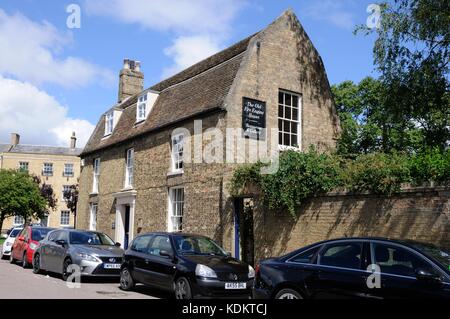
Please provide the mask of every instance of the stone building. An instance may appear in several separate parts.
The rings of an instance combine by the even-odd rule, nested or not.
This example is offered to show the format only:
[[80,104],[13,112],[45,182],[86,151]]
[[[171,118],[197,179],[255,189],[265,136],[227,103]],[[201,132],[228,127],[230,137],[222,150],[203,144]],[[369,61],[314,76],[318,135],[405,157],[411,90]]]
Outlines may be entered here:
[[321,58],[293,12],[287,11],[263,30],[147,89],[143,89],[143,75],[138,61],[125,60],[120,76],[118,102],[102,115],[81,156],[82,162],[77,228],[96,229],[107,233],[125,247],[137,233],[151,231],[179,231],[203,234],[212,237],[235,255],[241,255],[240,218],[243,208],[242,199],[232,198],[227,187],[236,166],[254,159],[255,150],[268,146],[267,158],[286,148],[294,148],[300,151],[314,144],[322,149],[333,148],[339,131],[339,125],[332,100],[329,84]]
[[[11,136],[10,144],[0,144],[0,169],[15,169],[24,170],[39,177],[42,183],[52,186],[54,192],[57,200],[57,206],[54,211],[50,211],[45,220],[40,220],[41,224],[51,227],[74,227],[74,217],[67,207],[63,194],[64,190],[77,183],[80,173],[80,160],[79,155],[83,149],[76,147],[76,138],[74,132],[70,139],[70,143],[69,147],[59,147],[36,145],[30,145],[20,144],[20,136],[14,132]],[[3,225],[4,230],[14,226],[23,224],[24,220],[19,216],[15,216],[4,220]]]

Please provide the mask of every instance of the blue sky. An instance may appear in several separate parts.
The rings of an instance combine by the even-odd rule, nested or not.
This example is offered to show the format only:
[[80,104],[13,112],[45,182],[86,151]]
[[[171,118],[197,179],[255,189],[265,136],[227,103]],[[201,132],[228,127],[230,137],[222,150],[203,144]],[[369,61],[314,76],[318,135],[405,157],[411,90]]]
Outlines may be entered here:
[[[373,71],[372,49],[374,37],[356,36],[352,33],[354,25],[365,23],[368,16],[366,8],[374,0],[326,0],[266,1],[246,0],[147,0],[82,0],[78,1],[44,0],[1,0],[0,8],[0,142],[9,142],[9,133],[16,132],[22,135],[22,142],[57,145],[67,145],[72,130],[76,130],[81,144],[85,143],[99,116],[117,101],[118,73],[125,57],[141,61],[147,87],[203,58],[216,52],[265,27],[288,8],[292,8],[323,58],[329,79],[332,84],[347,80],[358,81],[368,75],[376,75]],[[65,11],[69,4],[78,4],[81,9],[81,28],[69,29],[65,23],[69,14]]]

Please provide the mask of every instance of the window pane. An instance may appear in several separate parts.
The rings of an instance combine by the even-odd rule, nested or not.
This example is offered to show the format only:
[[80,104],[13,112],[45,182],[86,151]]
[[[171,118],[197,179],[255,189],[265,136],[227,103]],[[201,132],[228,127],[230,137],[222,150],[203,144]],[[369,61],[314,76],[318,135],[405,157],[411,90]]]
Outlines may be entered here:
[[374,248],[375,262],[380,268],[381,272],[391,274],[399,275],[404,276],[415,277],[415,270],[419,268],[425,269],[431,272],[434,272],[433,267],[425,261],[416,255],[400,247],[388,245],[378,244],[373,245]]
[[292,103],[291,99],[291,95],[290,94],[286,94],[285,92],[285,105],[289,105],[289,107]]
[[291,119],[291,108],[289,107],[285,107],[285,116],[283,116],[287,119]]
[[284,144],[282,145],[290,146],[290,135],[286,133],[284,135]]
[[279,105],[278,108],[278,115],[279,117],[283,117],[284,116],[283,113],[283,109],[284,109],[283,105]]
[[323,265],[339,267],[353,269],[361,269],[361,256],[362,244],[355,242],[353,243],[349,243],[335,244],[329,245],[323,253],[320,259],[320,264]]
[[291,122],[291,132],[295,134],[297,134],[298,127],[298,123],[295,122]]
[[144,253],[148,253],[148,247],[150,242],[151,236],[150,236],[147,235],[136,238],[133,242],[131,248],[131,250],[138,252]]
[[292,97],[292,103],[293,107],[296,107],[294,108],[298,107],[298,97],[294,95]]
[[298,121],[299,120],[298,113],[298,109],[292,109],[292,120]]
[[279,132],[279,145],[284,145],[283,142],[283,133]]
[[301,253],[289,260],[289,261],[293,262],[304,263],[311,263],[313,258],[318,250],[319,250],[321,246],[320,246],[313,248]]
[[283,104],[284,103],[283,98],[284,94],[281,92],[279,92],[279,104]]
[[295,147],[298,147],[297,135],[291,135],[291,145]]

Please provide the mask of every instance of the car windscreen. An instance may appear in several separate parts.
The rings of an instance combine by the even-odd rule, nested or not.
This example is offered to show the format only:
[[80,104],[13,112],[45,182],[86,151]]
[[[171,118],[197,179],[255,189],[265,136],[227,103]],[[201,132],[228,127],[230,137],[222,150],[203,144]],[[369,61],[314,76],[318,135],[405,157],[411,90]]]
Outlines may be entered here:
[[186,255],[186,254],[195,255],[212,255],[227,256],[227,254],[222,248],[209,238],[198,236],[193,236],[179,235],[174,237],[175,246],[178,253]]
[[14,238],[23,230],[21,229],[14,229],[10,232],[9,237]]
[[413,243],[413,246],[425,253],[433,258],[442,265],[447,272],[448,273],[450,273],[450,251],[442,248],[439,248],[433,245],[423,244],[417,243]]
[[69,240],[70,244],[81,245],[108,245],[112,246],[114,245],[114,241],[109,237],[106,234],[94,232],[70,232]]
[[53,229],[50,228],[33,228],[32,231],[32,240],[35,241],[39,241],[43,240],[48,233]]

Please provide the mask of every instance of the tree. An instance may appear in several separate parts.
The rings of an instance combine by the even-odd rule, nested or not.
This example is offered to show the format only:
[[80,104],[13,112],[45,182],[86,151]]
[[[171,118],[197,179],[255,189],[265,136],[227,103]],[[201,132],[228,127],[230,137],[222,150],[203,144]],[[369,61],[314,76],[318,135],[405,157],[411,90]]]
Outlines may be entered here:
[[53,189],[51,185],[43,183],[41,181],[40,177],[39,177],[35,175],[31,175],[35,183],[39,186],[41,195],[46,201],[47,203],[47,208],[48,208],[54,211],[56,208],[57,204],[57,200]]
[[28,175],[28,173],[14,170],[0,170],[0,229],[2,228],[4,219],[16,215],[22,216],[25,220],[32,218],[43,218],[47,211],[47,200],[41,195],[41,191],[32,176]]
[[68,190],[64,191],[63,195],[65,200],[68,208],[74,216],[74,225],[76,229],[76,213],[78,200],[79,192],[79,187],[78,183],[70,186]]
[[450,136],[450,96],[449,92],[450,30],[450,2],[446,0],[395,0],[389,3],[380,3],[381,11],[380,27],[376,29],[371,29],[366,26],[359,26],[355,32],[377,33],[377,39],[374,45],[374,62],[381,75],[380,79],[385,91],[385,104],[384,112],[390,116],[390,124],[395,125],[400,133],[397,137],[396,148],[404,145],[411,136],[402,132],[411,132],[414,128],[419,129],[421,137],[420,141],[422,150],[432,147],[443,149],[449,146]]

